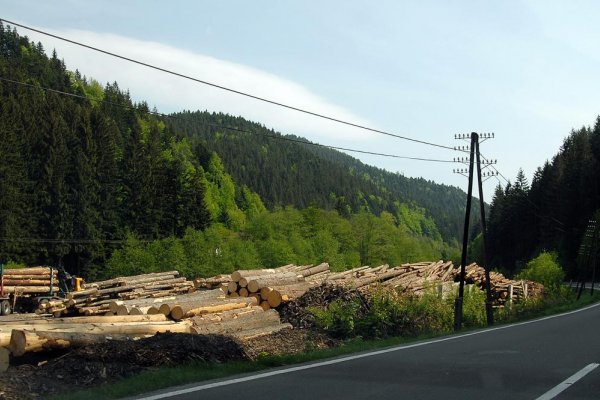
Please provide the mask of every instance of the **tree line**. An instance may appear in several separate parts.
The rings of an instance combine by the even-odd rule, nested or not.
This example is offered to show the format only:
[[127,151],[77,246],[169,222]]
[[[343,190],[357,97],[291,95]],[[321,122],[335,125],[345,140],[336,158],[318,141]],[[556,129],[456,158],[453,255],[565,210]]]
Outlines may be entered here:
[[522,268],[527,261],[543,251],[557,251],[560,262],[566,270],[568,277],[576,279],[590,268],[579,256],[579,251],[589,220],[599,213],[600,205],[600,116],[593,127],[583,127],[570,133],[565,139],[558,153],[535,172],[531,184],[520,169],[514,183],[497,187],[490,210],[489,225],[489,240],[491,260],[493,265],[511,273]]

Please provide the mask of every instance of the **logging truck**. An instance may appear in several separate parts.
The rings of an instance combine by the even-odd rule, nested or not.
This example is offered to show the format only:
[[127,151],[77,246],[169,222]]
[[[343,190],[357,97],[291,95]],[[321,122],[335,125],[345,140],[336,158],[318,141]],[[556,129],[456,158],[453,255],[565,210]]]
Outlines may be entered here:
[[14,311],[25,312],[32,312],[38,307],[39,303],[63,297],[69,292],[75,290],[79,290],[81,278],[73,278],[63,270],[59,270],[55,268],[47,266],[34,267],[14,269],[6,269],[3,264],[0,264],[0,315],[6,315],[10,314]]

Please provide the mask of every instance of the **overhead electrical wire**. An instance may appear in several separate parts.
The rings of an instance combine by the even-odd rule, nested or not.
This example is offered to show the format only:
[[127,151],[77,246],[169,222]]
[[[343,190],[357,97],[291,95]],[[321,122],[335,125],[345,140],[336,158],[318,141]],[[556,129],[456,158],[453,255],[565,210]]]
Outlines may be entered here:
[[8,24],[16,26],[47,36],[98,52],[168,74],[196,82],[205,85],[250,98],[256,100],[295,111],[323,119],[372,132],[404,140],[431,146],[456,151],[453,147],[400,135],[333,117],[323,114],[294,106],[249,93],[197,78],[131,58],[70,39],[2,18],[0,18],[0,22],[5,22]]
[[[328,145],[295,139],[278,135],[273,135],[240,128],[217,124],[207,123],[207,126],[256,135],[263,136],[275,139],[307,145],[332,149],[391,158],[443,163],[453,163],[456,161],[448,160],[427,158],[406,156],[368,151]],[[176,119],[185,120],[185,118],[166,114],[155,111],[147,110],[141,110],[135,107],[94,98],[36,85],[20,81],[13,80],[8,78],[0,77],[0,81],[2,81],[34,89],[42,90],[65,96],[106,104],[127,109],[139,111],[158,116],[171,119]]]
[[[16,238],[0,237],[0,242],[14,242],[37,243],[62,244],[93,244],[97,243],[112,244],[119,244],[126,243],[128,240],[110,239],[75,239],[71,238],[59,239],[34,238],[26,237]],[[136,241],[144,243],[149,243],[153,240],[142,239],[136,239]]]

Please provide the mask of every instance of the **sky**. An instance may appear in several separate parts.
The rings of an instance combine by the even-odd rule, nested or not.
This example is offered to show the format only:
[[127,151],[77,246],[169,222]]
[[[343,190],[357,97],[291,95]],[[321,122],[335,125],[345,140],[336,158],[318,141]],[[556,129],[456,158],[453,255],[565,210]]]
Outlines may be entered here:
[[[0,0],[0,18],[27,25],[186,75],[304,109],[411,138],[451,147],[468,143],[454,139],[454,135],[472,132],[495,132],[495,138],[480,144],[483,156],[498,160],[497,169],[512,181],[521,167],[530,181],[536,169],[554,156],[571,130],[593,125],[600,112],[600,29],[597,24],[600,2],[591,1],[414,1],[263,1],[123,1],[69,0],[59,1]],[[145,100],[163,114],[183,110],[206,110],[238,115],[286,134],[294,134],[322,144],[404,156],[449,160],[466,154],[377,134],[288,110],[140,66],[19,28],[19,32],[41,42],[48,53],[55,49],[69,68],[104,83],[117,81],[137,101]],[[351,154],[369,164],[411,177],[419,177],[467,189],[467,179],[451,171],[464,165]],[[491,201],[490,197],[498,181],[493,178],[484,184],[486,201]]]

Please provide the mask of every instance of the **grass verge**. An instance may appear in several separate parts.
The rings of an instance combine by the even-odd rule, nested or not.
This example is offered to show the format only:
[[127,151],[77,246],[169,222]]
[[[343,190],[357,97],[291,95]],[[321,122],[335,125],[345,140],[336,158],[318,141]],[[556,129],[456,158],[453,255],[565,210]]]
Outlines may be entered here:
[[[320,350],[311,350],[301,354],[280,356],[268,356],[262,357],[255,361],[220,363],[194,363],[180,366],[159,368],[143,372],[138,375],[98,387],[80,391],[55,395],[51,400],[116,399],[170,387],[215,379],[289,365],[342,356],[349,354],[394,346],[441,336],[448,333],[431,333],[414,337],[393,337],[384,339],[366,340],[359,338],[352,339],[335,348]],[[600,301],[600,293],[596,292],[592,297],[587,292],[578,300],[572,297],[559,302],[547,302],[522,308],[516,312],[506,315],[499,321],[498,325],[527,320],[574,310]]]

